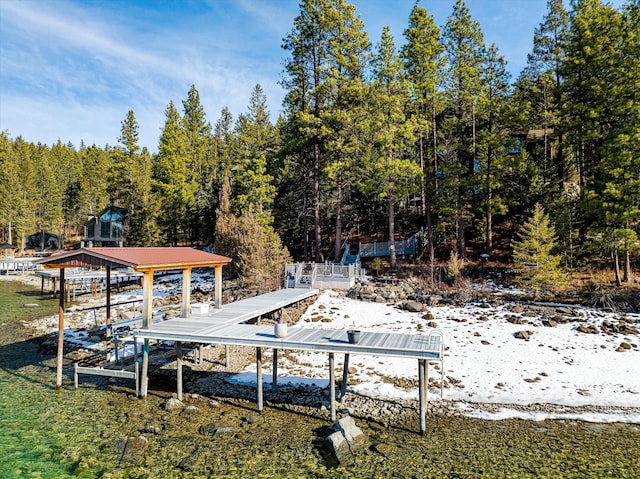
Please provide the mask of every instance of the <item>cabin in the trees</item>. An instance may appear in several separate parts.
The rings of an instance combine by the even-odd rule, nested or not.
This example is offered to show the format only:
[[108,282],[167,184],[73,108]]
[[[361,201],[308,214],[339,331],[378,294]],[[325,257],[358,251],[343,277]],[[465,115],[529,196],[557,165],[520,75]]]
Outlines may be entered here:
[[58,250],[62,248],[61,238],[56,234],[49,232],[43,231],[26,236],[26,249],[39,251],[54,250]]
[[85,224],[85,234],[84,243],[88,246],[117,246],[122,247],[126,242],[126,235],[129,210],[112,205],[109,205],[97,215],[88,217],[90,218]]
[[532,129],[525,132],[517,133],[513,135],[514,144],[510,146],[509,153],[513,154],[517,154],[521,153],[523,148],[530,154],[539,149],[544,152],[545,158],[551,158],[555,156],[555,150],[554,146],[555,138],[553,129],[548,128],[544,129]]

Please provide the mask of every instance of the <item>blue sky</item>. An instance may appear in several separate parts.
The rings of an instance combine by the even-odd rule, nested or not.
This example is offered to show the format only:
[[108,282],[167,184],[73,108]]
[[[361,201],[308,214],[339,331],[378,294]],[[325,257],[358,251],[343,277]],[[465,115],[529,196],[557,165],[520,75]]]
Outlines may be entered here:
[[[191,85],[195,84],[210,122],[214,124],[224,106],[228,107],[234,116],[246,111],[250,94],[257,82],[264,88],[273,118],[280,112],[284,93],[278,84],[287,52],[281,49],[282,39],[290,32],[299,8],[297,0],[76,0],[0,0],[0,131],[8,131],[13,139],[20,135],[27,141],[54,144],[58,139],[79,146],[81,140],[90,145],[116,145],[121,123],[129,109],[134,110],[140,129],[140,144],[156,152],[167,105],[172,100],[180,109]],[[487,44],[495,43],[508,62],[513,79],[519,74],[531,49],[533,31],[546,13],[546,0],[466,0],[472,17],[481,24]],[[414,0],[354,0],[373,44],[378,42],[384,25],[389,25],[399,47],[404,41],[403,35]],[[451,13],[455,0],[422,0],[421,4],[442,27]]]

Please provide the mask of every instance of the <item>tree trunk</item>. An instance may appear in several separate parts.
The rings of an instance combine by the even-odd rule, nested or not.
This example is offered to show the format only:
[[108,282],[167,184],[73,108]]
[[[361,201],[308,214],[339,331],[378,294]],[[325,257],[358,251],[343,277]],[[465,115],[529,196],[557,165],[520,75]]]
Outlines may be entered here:
[[487,196],[486,213],[486,232],[485,253],[491,256],[493,247],[492,242],[492,222],[491,199],[492,193],[490,189]]
[[314,211],[314,230],[316,250],[315,257],[316,262],[323,262],[321,248],[320,212],[320,184],[319,186],[320,178],[320,149],[317,139],[314,144],[314,155],[313,178]]
[[492,199],[491,176],[491,169],[492,165],[491,161],[492,149],[493,148],[489,147],[487,164],[486,187],[486,218],[485,246],[485,254],[492,255],[492,212],[491,205]]
[[433,227],[433,203],[432,198],[436,200],[438,192],[438,168],[437,145],[437,129],[436,112],[435,99],[432,108],[433,134],[433,166],[432,171],[433,175],[431,184],[430,185],[431,190],[428,196],[429,203],[428,208],[428,228],[427,235],[429,243],[429,255],[432,281],[433,279],[434,271],[435,253]]
[[421,191],[421,213],[424,217],[426,215],[427,209],[426,189],[424,172],[425,172],[424,148],[423,143],[423,137],[421,133],[419,140],[419,153],[420,169],[423,174],[420,185]]
[[429,193],[427,196],[427,213],[426,217],[427,223],[427,239],[428,243],[429,259],[431,269],[431,273],[433,276],[433,270],[435,258],[434,250],[433,237],[432,209],[431,199],[431,195]]
[[615,279],[617,285],[620,286],[621,284],[620,272],[619,263],[619,258],[617,250],[614,254],[613,252],[614,258]]
[[[308,186],[306,174],[305,172],[303,175],[303,203],[302,207],[303,229],[303,241],[304,261],[308,262],[310,257],[309,252],[309,235],[308,212],[307,210],[308,206]],[[306,166],[305,169],[306,172]]]
[[390,253],[390,269],[395,271],[396,267],[396,262],[395,239],[395,228],[394,197],[391,193],[389,196],[388,210],[389,214],[389,231]]
[[457,221],[458,223],[458,245],[461,259],[467,260],[466,248],[465,235],[465,226],[463,202],[464,195],[463,188],[461,185],[458,189]]
[[625,266],[623,278],[623,282],[627,283],[631,281],[631,268],[630,253],[627,249],[625,256]]
[[341,216],[342,206],[342,176],[341,171],[337,173],[336,181],[337,185],[336,186],[336,213],[335,236],[335,262],[339,262],[341,258],[340,257],[341,244],[342,228],[342,220]]

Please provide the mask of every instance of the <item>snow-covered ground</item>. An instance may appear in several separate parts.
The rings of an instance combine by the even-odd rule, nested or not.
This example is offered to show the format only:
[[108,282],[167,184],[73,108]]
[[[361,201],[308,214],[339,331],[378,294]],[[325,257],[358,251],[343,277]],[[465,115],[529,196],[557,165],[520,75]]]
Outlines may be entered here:
[[[298,326],[346,330],[355,326],[362,331],[383,331],[428,334],[433,322],[443,333],[445,341],[445,399],[459,402],[459,408],[468,415],[496,419],[518,417],[539,420],[550,418],[575,418],[598,422],[640,422],[640,336],[636,334],[608,334],[602,331],[602,322],[618,323],[623,318],[635,328],[640,327],[640,314],[614,313],[576,306],[556,305],[558,315],[572,320],[552,326],[545,326],[534,308],[515,308],[511,302],[468,304],[464,307],[444,306],[428,307],[432,317],[425,319],[425,313],[404,312],[398,305],[366,302],[350,299],[340,292],[325,290],[299,320]],[[350,355],[349,390],[371,397],[417,399],[417,361],[398,358]],[[328,384],[327,357],[322,353],[291,351],[279,358],[279,382]],[[154,298],[180,293],[179,276],[161,278],[154,286]],[[432,366],[429,371],[432,378],[430,400],[437,400],[441,376],[438,368]],[[517,407],[532,404],[570,406],[580,406],[579,410],[548,412],[545,407],[531,408]],[[255,363],[234,378],[239,383],[255,383]],[[193,274],[193,285],[204,292],[210,291],[211,278]],[[96,319],[92,314],[78,315],[73,327],[89,326]],[[113,303],[142,297],[142,290],[113,296]],[[467,403],[491,403],[508,406],[488,410],[469,407]],[[57,326],[57,317],[43,319],[42,328],[51,330]],[[594,325],[599,333],[579,332],[577,326],[588,327]],[[517,339],[514,334],[520,331],[531,331],[530,339]],[[67,331],[66,336],[81,342],[83,333]],[[271,363],[266,359],[264,366],[266,374]],[[340,369],[342,359],[338,354],[336,364]],[[623,341],[631,348],[621,350]],[[583,406],[597,406],[597,412]]]
[[[446,381],[445,398],[456,401],[524,405],[540,403],[573,406],[606,406],[612,408],[605,413],[584,412],[574,413],[523,412],[515,409],[503,408],[498,412],[486,413],[470,410],[469,415],[494,418],[521,417],[534,419],[579,417],[586,420],[640,422],[640,411],[627,411],[615,408],[640,408],[640,349],[637,344],[640,339],[636,334],[628,336],[584,333],[576,331],[576,325],[599,325],[604,321],[618,322],[619,315],[585,308],[570,307],[579,321],[545,327],[538,317],[514,313],[507,305],[488,308],[480,304],[470,304],[465,307],[439,306],[428,308],[434,319],[423,319],[424,313],[409,313],[394,305],[356,301],[334,291],[325,291],[300,319],[298,326],[333,329],[350,329],[354,324],[363,331],[386,331],[428,334],[427,322],[434,321],[444,334],[446,349],[444,365]],[[350,361],[349,389],[367,396],[387,398],[417,398],[417,387],[407,387],[409,379],[414,385],[417,378],[417,361],[398,358],[352,355]],[[279,360],[279,377],[317,378],[316,384],[324,384],[328,375],[326,354],[293,352]],[[431,366],[429,375],[435,379],[431,387],[431,398],[436,398],[441,373]],[[255,366],[249,366],[246,373],[237,378],[238,382],[255,382]],[[528,340],[514,338],[514,333],[525,330],[534,332]],[[636,346],[622,352],[616,351],[623,340]],[[513,324],[506,319],[516,316],[526,320],[526,324]],[[629,320],[640,321],[640,314],[626,314]]]

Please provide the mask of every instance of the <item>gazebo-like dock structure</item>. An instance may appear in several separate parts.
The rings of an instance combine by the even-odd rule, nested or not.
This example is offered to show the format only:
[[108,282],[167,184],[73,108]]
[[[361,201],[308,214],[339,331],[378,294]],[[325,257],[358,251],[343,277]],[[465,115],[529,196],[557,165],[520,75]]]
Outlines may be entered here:
[[[216,309],[222,307],[222,268],[231,261],[231,258],[186,247],[163,247],[119,248],[98,247],[94,248],[84,248],[62,253],[36,261],[46,268],[56,268],[60,269],[59,280],[59,312],[56,387],[62,387],[62,368],[64,352],[64,328],[65,268],[101,267],[106,269],[106,307],[107,325],[111,322],[110,296],[111,292],[111,273],[113,269],[128,269],[142,274],[143,295],[142,308],[142,319],[143,327],[148,327],[152,319],[152,298],[154,272],[166,270],[180,270],[182,274],[182,298],[180,315],[187,318],[190,308],[191,272],[193,268],[214,267],[214,301]],[[148,355],[144,355],[142,375],[146,377],[148,366]],[[148,339],[144,345],[143,352],[148,353]]]

